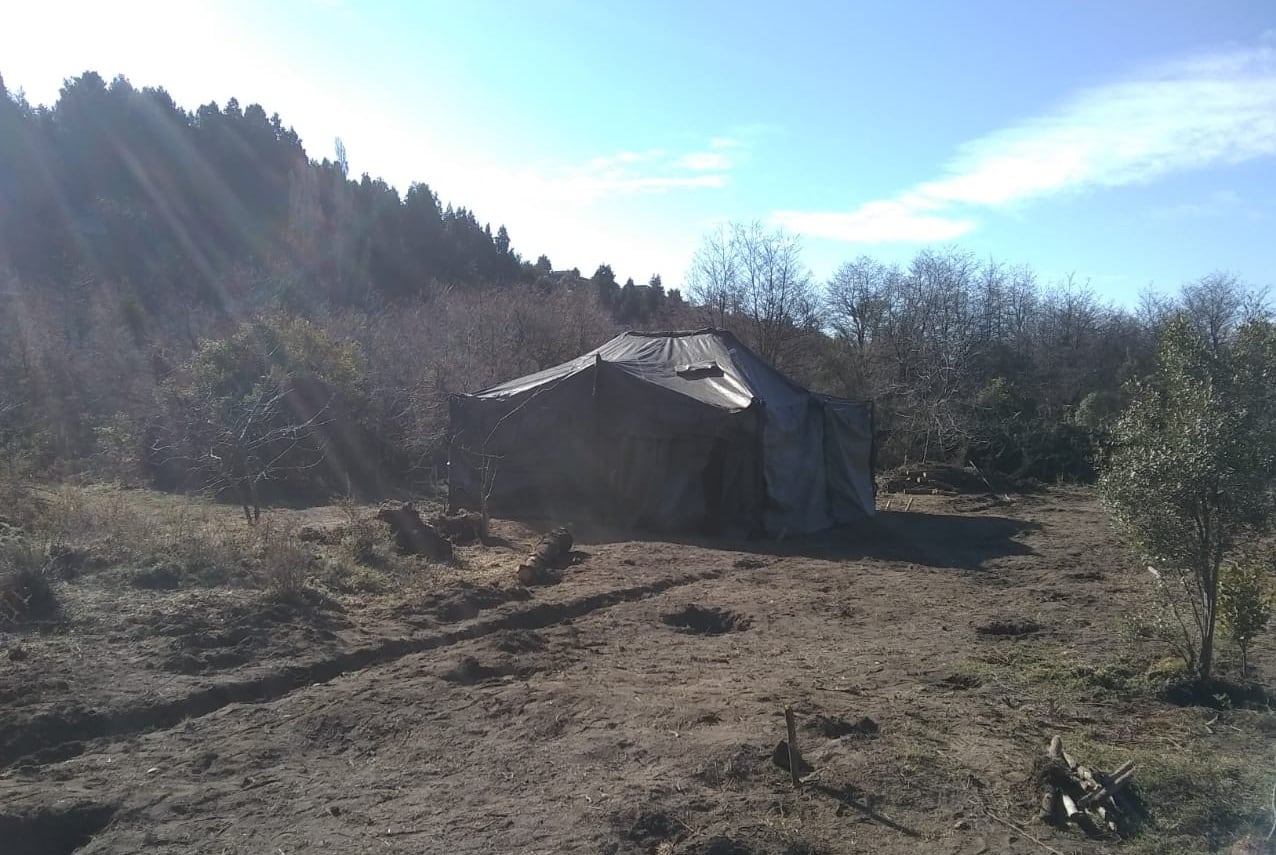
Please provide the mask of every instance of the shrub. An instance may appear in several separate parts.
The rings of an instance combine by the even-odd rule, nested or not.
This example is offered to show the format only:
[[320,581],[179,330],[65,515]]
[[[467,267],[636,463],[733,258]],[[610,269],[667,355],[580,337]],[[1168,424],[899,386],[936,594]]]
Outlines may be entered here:
[[58,609],[57,599],[49,583],[44,551],[24,538],[0,540],[0,625],[12,625],[31,620],[49,619],[57,615]]
[[1100,487],[1113,515],[1151,565],[1167,592],[1182,593],[1186,608],[1175,608],[1174,616],[1182,631],[1182,649],[1192,671],[1204,682],[1211,678],[1222,566],[1236,557],[1238,541],[1245,535],[1268,528],[1272,519],[1271,485],[1276,475],[1276,400],[1270,379],[1276,372],[1276,325],[1255,321],[1241,327],[1232,341],[1213,343],[1203,339],[1180,317],[1163,333],[1154,376],[1130,386],[1130,404],[1117,422]]
[[259,581],[271,594],[282,597],[291,597],[301,592],[305,585],[314,557],[294,534],[283,531],[268,522],[258,528],[254,555],[256,569]]
[[363,439],[351,414],[363,410],[367,396],[362,354],[354,344],[335,340],[309,321],[277,316],[243,324],[228,338],[205,340],[181,370],[167,383],[162,395],[163,419],[153,429],[151,472],[161,486],[198,486],[214,494],[228,493],[240,502],[250,523],[259,520],[262,493],[269,490],[289,495],[327,495],[350,480],[349,462],[359,457],[348,448]]
[[1251,557],[1238,561],[1229,562],[1223,566],[1219,595],[1219,619],[1225,634],[1235,643],[1241,655],[1242,678],[1248,677],[1248,650],[1253,639],[1265,629],[1271,615],[1272,606],[1266,577],[1269,571],[1265,563]]

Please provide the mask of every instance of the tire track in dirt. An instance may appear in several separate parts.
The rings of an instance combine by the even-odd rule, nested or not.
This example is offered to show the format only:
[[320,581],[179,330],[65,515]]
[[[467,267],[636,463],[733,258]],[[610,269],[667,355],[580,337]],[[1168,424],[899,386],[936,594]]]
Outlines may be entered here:
[[719,569],[668,578],[642,585],[599,592],[573,600],[539,604],[483,619],[476,619],[464,627],[423,637],[391,639],[310,663],[293,666],[245,680],[224,682],[171,700],[102,710],[88,710],[72,715],[45,713],[23,723],[0,729],[0,769],[14,765],[37,766],[69,759],[85,752],[85,742],[174,727],[189,719],[203,717],[234,703],[268,703],[296,690],[362,670],[390,663],[410,655],[444,648],[507,629],[537,630],[629,602],[652,598],[669,590],[718,577],[723,572]]

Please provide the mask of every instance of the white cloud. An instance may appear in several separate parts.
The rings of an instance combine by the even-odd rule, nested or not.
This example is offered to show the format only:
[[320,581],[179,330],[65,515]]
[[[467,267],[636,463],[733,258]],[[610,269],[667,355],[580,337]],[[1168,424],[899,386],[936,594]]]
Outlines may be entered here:
[[851,212],[819,212],[777,211],[771,217],[776,223],[791,231],[811,236],[854,243],[937,242],[952,240],[974,229],[976,225],[972,220],[946,217],[925,212],[914,203],[902,200],[887,200],[868,203]]
[[693,152],[682,156],[678,161],[678,165],[683,168],[696,171],[719,171],[729,169],[731,165],[730,158],[719,152],[710,151],[706,152]]
[[822,228],[821,235],[859,242],[946,240],[975,227],[971,209],[998,209],[1062,193],[1148,182],[1172,173],[1241,162],[1276,155],[1276,48],[1267,45],[1200,56],[1153,68],[1138,77],[1082,91],[1051,112],[963,144],[938,178],[918,185],[891,199],[867,202],[846,213],[780,212],[775,218],[797,230],[802,222]]
[[1158,219],[1203,219],[1243,211],[1252,214],[1256,212],[1245,203],[1239,194],[1233,190],[1220,190],[1212,193],[1202,200],[1159,206],[1150,210],[1150,215]]
[[595,157],[589,161],[589,166],[594,169],[602,170],[656,161],[666,156],[666,152],[661,149],[651,149],[643,151],[624,151],[609,155]]
[[550,164],[511,173],[496,167],[484,170],[484,182],[504,188],[506,195],[538,198],[552,202],[585,204],[609,197],[721,188],[727,185],[734,160],[716,151],[694,151],[681,153],[655,148],[637,152],[627,151],[594,157],[580,165]]

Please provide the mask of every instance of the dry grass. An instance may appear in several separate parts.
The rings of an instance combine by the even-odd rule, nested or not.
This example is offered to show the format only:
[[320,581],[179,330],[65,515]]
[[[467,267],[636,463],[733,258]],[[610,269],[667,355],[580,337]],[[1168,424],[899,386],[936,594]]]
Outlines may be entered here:
[[48,574],[49,561],[47,555],[41,547],[23,538],[6,537],[0,540],[0,627],[11,626],[26,622],[51,619],[58,614],[58,601],[49,583]]
[[1140,716],[1081,728],[1066,737],[1071,753],[1091,766],[1109,770],[1130,759],[1136,763],[1135,788],[1147,809],[1147,820],[1124,846],[1125,852],[1214,852],[1246,832],[1269,823],[1267,804],[1276,770],[1259,713],[1242,710],[1218,713],[1203,708],[1179,707],[1161,701],[1168,683],[1182,673],[1182,661],[1174,658],[1149,661],[1131,651],[1105,662],[1081,662],[1052,645],[1019,646],[972,661],[967,669],[981,678],[986,685],[1041,703],[1056,714],[1086,708],[1109,711],[1120,706],[1128,713],[1138,704]]
[[219,572],[234,566],[252,546],[253,532],[241,521],[236,525],[232,511],[203,500],[109,487],[83,487],[62,485],[42,492],[42,508],[29,527],[50,542],[85,551],[97,563],[107,566],[172,566],[184,575],[210,574],[215,582]]
[[253,552],[256,575],[262,587],[275,596],[290,597],[299,594],[305,586],[317,557],[297,537],[295,531],[288,531],[272,520],[266,519],[257,526],[253,533],[255,537]]
[[[61,579],[108,567],[126,571],[133,585],[146,590],[222,586],[260,588],[272,595],[291,595],[310,585],[336,595],[363,596],[399,592],[433,579],[445,569],[394,553],[388,529],[376,520],[371,508],[345,500],[327,508],[269,510],[256,527],[246,524],[237,508],[199,498],[112,486],[38,485],[0,482],[0,495],[15,512],[8,516],[23,543],[35,544],[40,558]],[[458,566],[457,570],[468,576],[471,569]],[[0,537],[6,530],[0,518]]]

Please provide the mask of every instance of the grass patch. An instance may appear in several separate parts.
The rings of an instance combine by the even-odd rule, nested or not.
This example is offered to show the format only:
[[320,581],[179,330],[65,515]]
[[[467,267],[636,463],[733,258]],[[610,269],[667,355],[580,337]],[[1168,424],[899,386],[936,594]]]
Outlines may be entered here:
[[286,598],[311,585],[335,595],[363,596],[390,593],[417,582],[423,567],[418,559],[395,555],[390,533],[365,506],[338,501],[339,519],[332,519],[331,511],[307,515],[286,511],[268,514],[255,527],[246,524],[236,508],[199,498],[105,485],[43,485],[0,479],[0,498],[12,500],[0,506],[0,549],[6,544],[39,545],[34,559],[50,579],[71,579],[103,569],[119,571],[124,583],[142,591],[167,591],[197,588],[235,587],[264,589],[268,596]]
[[1134,853],[1194,852],[1214,851],[1225,847],[1244,834],[1266,824],[1273,771],[1267,764],[1257,762],[1249,752],[1228,753],[1198,740],[1174,751],[1110,745],[1094,734],[1069,743],[1069,750],[1092,766],[1111,769],[1130,759],[1136,762],[1135,785],[1148,813],[1148,821],[1137,836],[1128,842],[1123,851]]
[[1055,697],[1066,696],[1079,700],[1102,701],[1139,696],[1151,697],[1164,688],[1169,677],[1150,672],[1147,664],[1132,658],[1121,658],[1099,663],[1082,662],[1052,646],[1022,645],[986,653],[973,660],[960,670],[964,674],[987,683],[1001,684],[1021,692]]
[[[1117,742],[1112,725],[1087,727],[1065,737],[1069,752],[1090,768],[1112,769],[1131,759],[1137,764],[1134,787],[1148,814],[1135,835],[1124,843],[1121,850],[1129,853],[1204,852],[1224,849],[1243,834],[1271,825],[1267,806],[1276,769],[1256,749],[1267,744],[1261,731],[1271,714],[1226,712],[1228,727],[1211,735],[1197,727],[1171,727],[1172,733],[1161,732],[1170,722],[1183,720],[1167,712],[1167,694],[1185,678],[1181,659],[1151,660],[1129,655],[1104,662],[1084,662],[1055,646],[1027,644],[990,652],[967,664],[962,671],[979,676],[985,683],[1067,708],[1087,702],[1122,708],[1123,729],[1136,736],[1127,743]],[[1139,706],[1148,714],[1146,719],[1139,715]]]
[[29,529],[74,557],[80,567],[108,566],[163,567],[162,574],[177,574],[184,585],[224,585],[251,550],[254,533],[246,525],[234,525],[225,510],[205,501],[106,486],[96,487],[62,486],[46,490],[27,523]]

